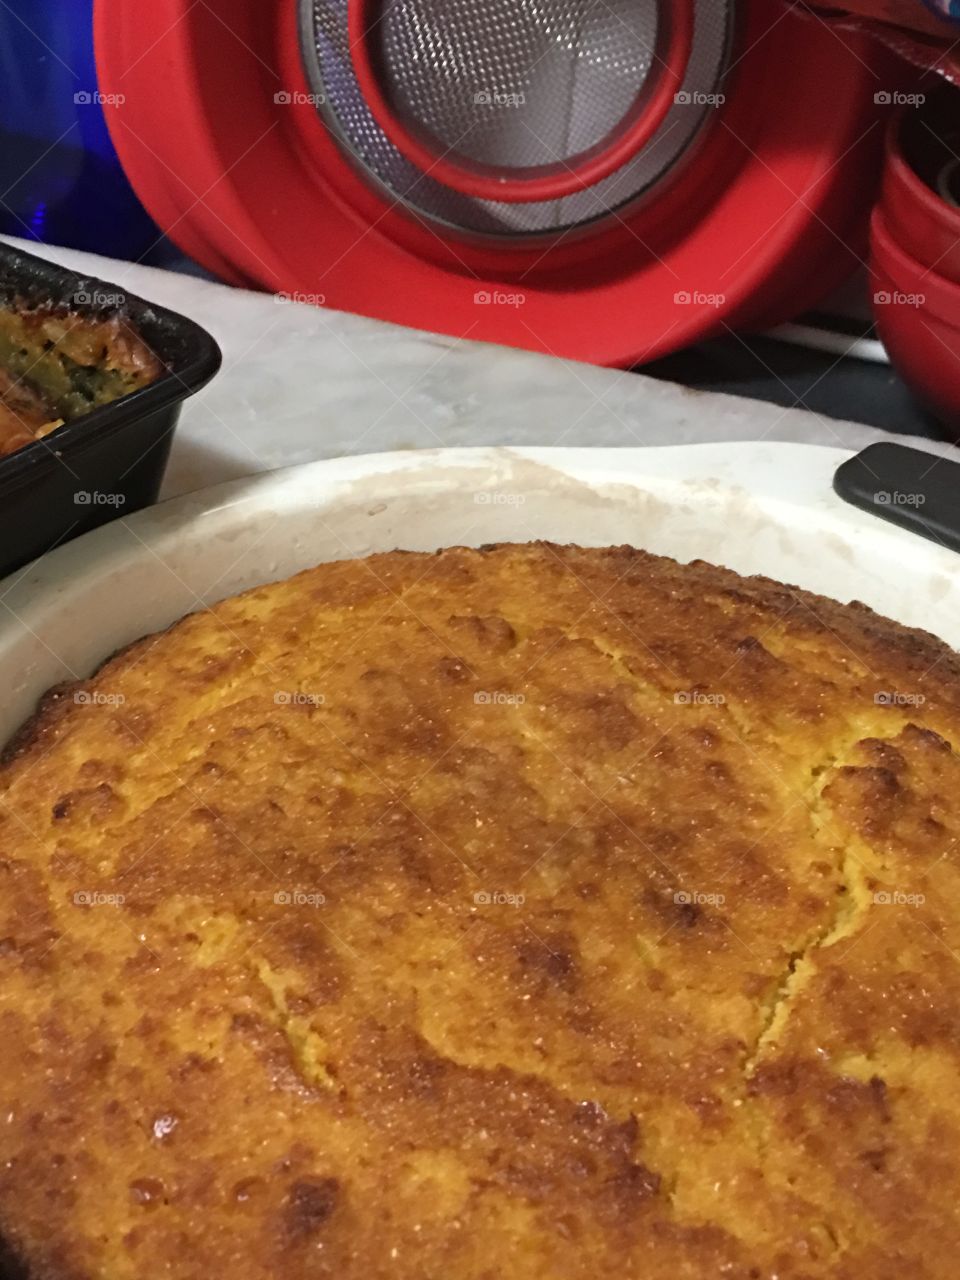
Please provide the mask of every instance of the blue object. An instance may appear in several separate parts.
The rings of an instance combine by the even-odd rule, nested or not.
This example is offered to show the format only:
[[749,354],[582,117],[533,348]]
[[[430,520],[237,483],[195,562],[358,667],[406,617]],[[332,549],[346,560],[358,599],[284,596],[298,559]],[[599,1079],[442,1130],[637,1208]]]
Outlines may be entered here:
[[161,236],[129,186],[112,145],[103,114],[94,59],[91,0],[5,0],[0,6],[0,233],[127,258],[140,258]]

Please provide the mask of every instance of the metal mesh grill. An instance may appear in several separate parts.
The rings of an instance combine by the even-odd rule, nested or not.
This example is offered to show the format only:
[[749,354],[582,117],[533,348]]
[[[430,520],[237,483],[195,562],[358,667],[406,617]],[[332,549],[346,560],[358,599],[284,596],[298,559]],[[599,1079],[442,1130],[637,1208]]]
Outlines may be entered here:
[[499,169],[522,169],[570,159],[603,141],[629,113],[646,79],[656,42],[657,8],[655,0],[514,0],[405,0],[387,5],[378,32],[388,93],[395,111],[407,124],[427,129],[448,150]]
[[[632,107],[650,71],[657,30],[658,0],[388,0],[377,33],[387,97],[406,125],[427,132],[464,159],[514,172],[576,157],[613,134]],[[394,148],[372,117],[353,72],[347,35],[348,0],[303,0],[304,51],[308,73],[323,101],[321,113],[344,145],[391,196],[429,218],[464,231],[511,235],[549,232],[592,221],[640,195],[677,161],[703,123],[724,68],[732,18],[732,0],[698,0],[692,57],[681,97],[648,147],[614,175],[590,189],[549,203],[508,205],[465,197],[426,177]]]

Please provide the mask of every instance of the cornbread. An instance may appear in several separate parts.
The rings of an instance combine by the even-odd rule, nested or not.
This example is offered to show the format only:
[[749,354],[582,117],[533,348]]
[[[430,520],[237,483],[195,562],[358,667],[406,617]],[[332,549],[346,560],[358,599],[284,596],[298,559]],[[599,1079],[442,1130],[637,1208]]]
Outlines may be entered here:
[[99,315],[55,307],[29,307],[22,302],[0,307],[0,457],[49,434],[65,422],[74,420],[154,382],[163,371],[160,362],[141,337],[120,314]]
[[960,1255],[960,759],[960,659],[932,636],[773,582],[621,548],[594,550],[540,544],[383,555],[323,566],[200,612],[112,658],[91,680],[50,693],[0,770],[0,1233],[30,1280],[778,1280],[954,1280]]

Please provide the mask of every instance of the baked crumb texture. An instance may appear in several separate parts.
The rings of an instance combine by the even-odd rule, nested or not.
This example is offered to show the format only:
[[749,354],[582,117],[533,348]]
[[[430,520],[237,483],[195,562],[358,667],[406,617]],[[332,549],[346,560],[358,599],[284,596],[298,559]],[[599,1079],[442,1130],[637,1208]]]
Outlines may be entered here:
[[68,421],[72,421],[155,382],[164,372],[159,360],[121,312],[105,317],[53,308],[30,308],[20,302],[12,306],[0,306],[0,458],[48,435]]
[[32,1280],[377,1280],[708,1280],[955,1280],[960,1258],[960,876],[960,662],[933,637],[786,587],[620,548],[596,551],[539,544],[387,556],[327,565],[223,603],[125,651],[84,684],[51,694],[0,772],[0,1228]]

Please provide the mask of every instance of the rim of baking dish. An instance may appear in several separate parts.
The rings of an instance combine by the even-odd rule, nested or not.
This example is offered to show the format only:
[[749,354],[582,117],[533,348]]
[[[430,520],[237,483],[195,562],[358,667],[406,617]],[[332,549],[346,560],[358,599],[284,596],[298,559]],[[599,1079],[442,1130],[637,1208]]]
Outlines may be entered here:
[[[845,504],[832,490],[833,473],[852,452],[825,446],[752,441],[638,448],[455,448],[339,457],[258,474],[168,500],[84,535],[0,583],[0,678],[9,694],[0,713],[0,740],[5,740],[31,714],[38,698],[55,683],[88,676],[112,651],[201,607],[324,560],[352,558],[375,551],[548,538],[587,545],[629,543],[683,560],[704,558],[745,573],[762,573],[844,601],[856,599],[905,624],[930,629],[960,649],[960,582],[955,553]],[[459,532],[433,539],[429,530],[447,518]]]

